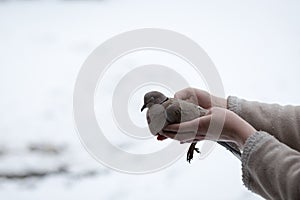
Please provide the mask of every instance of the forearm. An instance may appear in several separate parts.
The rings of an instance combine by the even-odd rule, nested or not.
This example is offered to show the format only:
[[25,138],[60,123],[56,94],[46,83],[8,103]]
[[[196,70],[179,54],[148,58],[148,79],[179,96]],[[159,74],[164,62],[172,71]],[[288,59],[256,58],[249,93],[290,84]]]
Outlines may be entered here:
[[246,187],[267,199],[298,199],[300,195],[300,187],[299,183],[300,177],[300,153],[290,148],[267,133],[263,132],[256,132],[254,135],[250,136],[246,142],[243,154],[242,155],[242,161],[243,181]]
[[236,97],[229,96],[227,102],[227,108],[237,114],[253,126],[255,129],[265,131],[273,135],[280,141],[284,143],[294,149],[300,151],[300,106],[281,106],[277,104],[268,104],[262,103],[243,100]]

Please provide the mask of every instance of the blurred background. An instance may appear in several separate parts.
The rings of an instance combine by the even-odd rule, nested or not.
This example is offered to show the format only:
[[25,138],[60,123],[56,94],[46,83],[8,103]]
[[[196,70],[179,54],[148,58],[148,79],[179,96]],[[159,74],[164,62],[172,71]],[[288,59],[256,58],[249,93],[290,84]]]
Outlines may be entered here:
[[[183,34],[195,41],[206,51],[216,65],[224,85],[226,96],[233,95],[250,100],[284,104],[299,104],[300,44],[300,2],[295,0],[283,1],[239,1],[235,0],[223,1],[201,1],[197,0],[185,1],[166,0],[162,1],[126,0],[63,1],[55,0],[0,0],[0,168],[0,199],[106,199],[110,200],[127,199],[225,199],[236,200],[240,199],[253,200],[262,199],[246,189],[241,180],[241,163],[221,147],[217,146],[205,160],[195,160],[189,165],[183,157],[171,166],[161,171],[152,174],[140,175],[121,174],[105,167],[94,160],[85,150],[81,144],[76,132],[73,120],[72,101],[73,90],[77,75],[83,62],[96,47],[109,38],[123,32],[139,28],[158,28],[169,29]],[[195,83],[195,87],[203,87]],[[151,142],[157,144],[154,138]]]

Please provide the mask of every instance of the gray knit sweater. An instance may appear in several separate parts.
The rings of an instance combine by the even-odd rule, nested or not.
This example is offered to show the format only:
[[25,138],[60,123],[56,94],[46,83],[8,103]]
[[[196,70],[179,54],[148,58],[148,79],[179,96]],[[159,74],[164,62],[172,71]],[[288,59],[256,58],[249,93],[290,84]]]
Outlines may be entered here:
[[243,182],[247,188],[267,199],[300,200],[300,106],[281,106],[277,104],[268,104],[256,102],[252,102],[240,99],[230,96],[228,99],[228,109],[234,112],[247,121],[259,131],[247,139],[242,156],[242,162]]

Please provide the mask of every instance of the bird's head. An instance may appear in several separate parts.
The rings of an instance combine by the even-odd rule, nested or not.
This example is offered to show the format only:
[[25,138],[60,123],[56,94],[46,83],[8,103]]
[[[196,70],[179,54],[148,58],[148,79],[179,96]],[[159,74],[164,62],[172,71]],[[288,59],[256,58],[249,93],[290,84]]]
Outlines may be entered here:
[[147,93],[146,93],[144,97],[144,104],[142,108],[141,109],[142,112],[145,108],[149,108],[153,105],[156,104],[160,104],[167,100],[169,98],[167,97],[163,94],[157,91],[152,91]]

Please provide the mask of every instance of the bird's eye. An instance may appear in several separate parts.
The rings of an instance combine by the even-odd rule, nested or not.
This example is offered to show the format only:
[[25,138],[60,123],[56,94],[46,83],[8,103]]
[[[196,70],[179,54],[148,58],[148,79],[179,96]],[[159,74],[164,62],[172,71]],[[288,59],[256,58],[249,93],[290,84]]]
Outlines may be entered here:
[[154,101],[154,97],[151,97],[148,101],[147,103],[153,102]]

